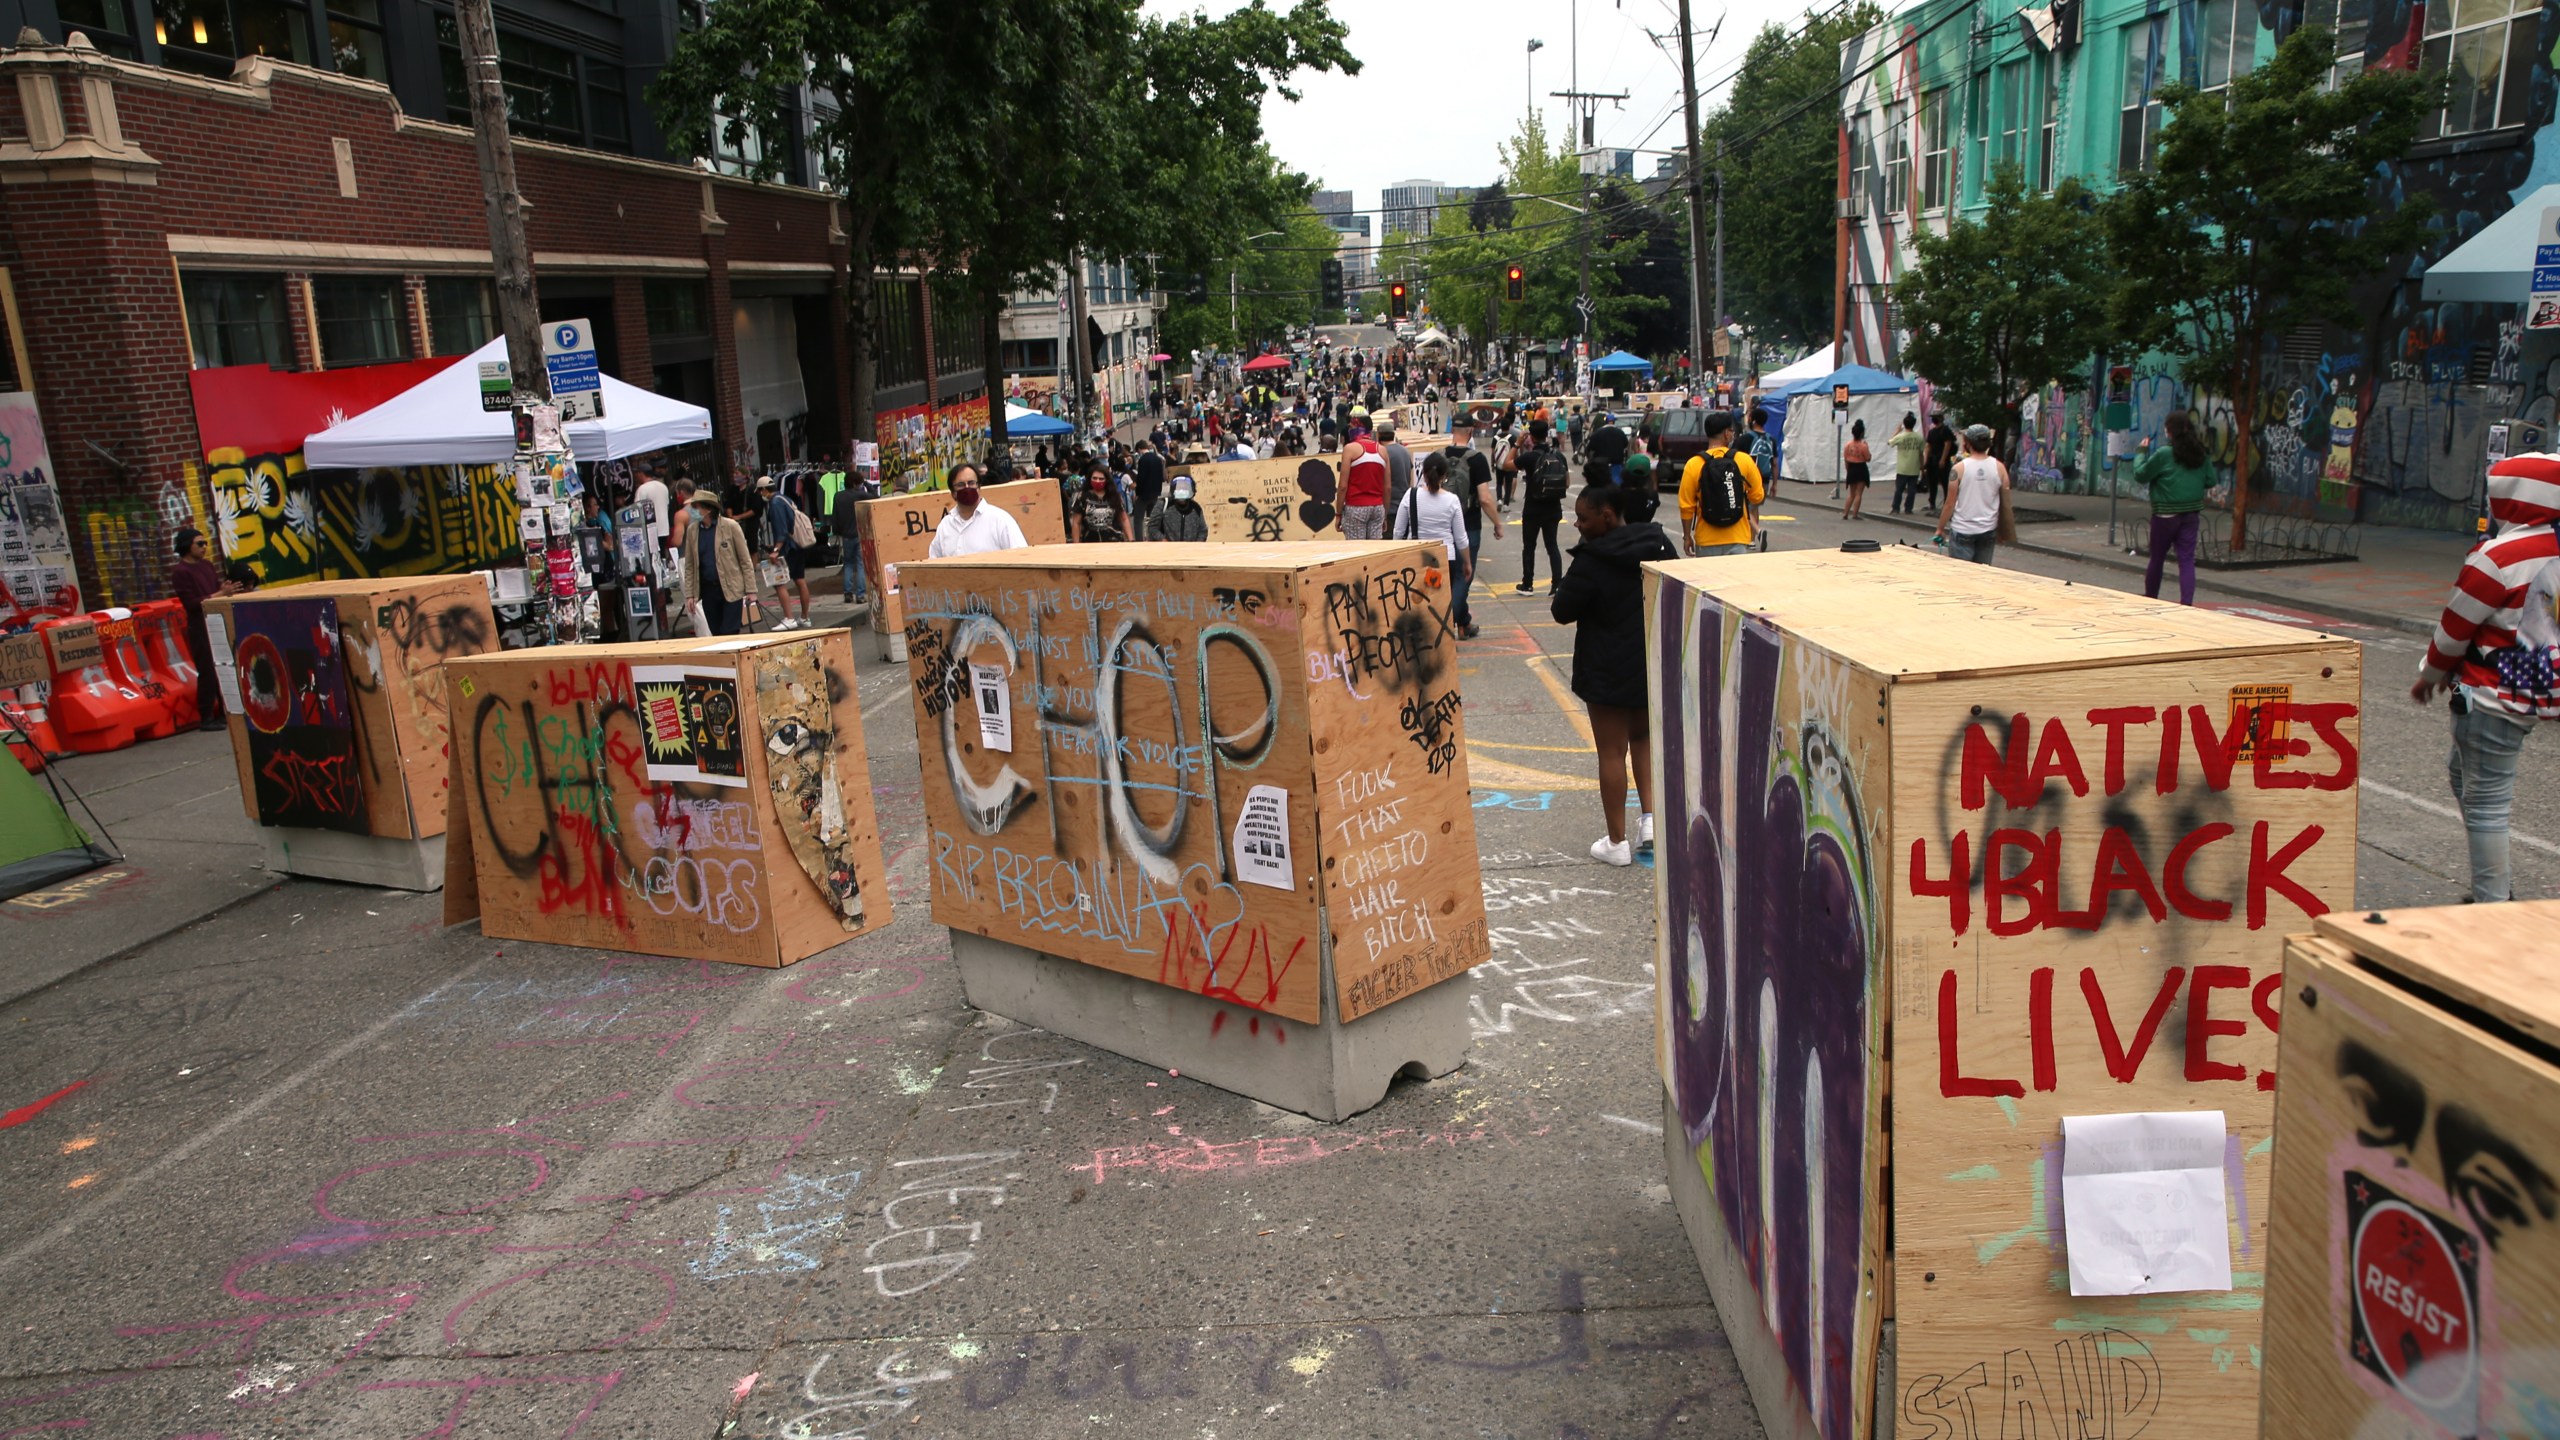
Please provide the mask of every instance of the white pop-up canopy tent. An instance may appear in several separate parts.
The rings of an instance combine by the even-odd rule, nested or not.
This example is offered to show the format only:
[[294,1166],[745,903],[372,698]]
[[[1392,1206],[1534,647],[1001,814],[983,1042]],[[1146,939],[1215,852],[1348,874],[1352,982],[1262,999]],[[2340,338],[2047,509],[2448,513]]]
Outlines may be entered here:
[[1759,377],[1758,384],[1763,388],[1784,391],[1789,387],[1802,381],[1828,376],[1838,367],[1834,357],[1836,352],[1834,345],[1825,345],[1799,361]]
[[[516,455],[512,416],[481,409],[478,364],[507,358],[503,336],[382,404],[305,439],[304,463],[312,469],[506,463]],[[604,419],[571,423],[565,428],[574,458],[582,463],[618,459],[712,438],[708,410],[631,386],[608,374],[602,377]]]

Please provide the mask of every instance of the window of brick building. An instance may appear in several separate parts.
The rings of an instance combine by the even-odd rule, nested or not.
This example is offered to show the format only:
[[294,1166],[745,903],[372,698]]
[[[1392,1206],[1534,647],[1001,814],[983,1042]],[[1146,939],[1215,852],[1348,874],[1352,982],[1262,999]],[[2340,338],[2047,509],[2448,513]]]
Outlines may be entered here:
[[643,285],[644,307],[652,340],[696,339],[709,337],[707,293],[704,282],[692,280],[648,280]]
[[[582,115],[578,53],[520,33],[500,29],[498,36],[500,75],[512,134],[573,145],[585,144],[587,132]],[[469,96],[456,22],[451,13],[438,13],[436,23],[449,121],[470,124]]]
[[925,349],[921,323],[920,286],[913,280],[875,279],[871,317],[876,388],[886,388],[919,382],[924,379]]
[[257,54],[308,65],[311,60],[307,9],[295,0],[152,0],[154,37],[161,47],[164,65],[219,76],[228,76],[237,59]]
[[57,0],[56,9],[65,30],[65,40],[72,32],[84,35],[101,51],[127,59],[137,57],[137,45],[129,0]]
[[389,77],[379,0],[327,0],[328,41],[336,68],[340,73],[387,83]]
[[426,282],[429,338],[433,353],[438,356],[470,354],[500,333],[491,282],[469,277],[431,277]]
[[312,279],[312,295],[324,365],[335,368],[409,359],[406,318],[402,306],[403,286],[398,277],[322,275]]
[[189,328],[193,364],[198,367],[259,364],[291,368],[294,359],[287,318],[284,281],[281,275],[195,272],[182,276],[185,310]]

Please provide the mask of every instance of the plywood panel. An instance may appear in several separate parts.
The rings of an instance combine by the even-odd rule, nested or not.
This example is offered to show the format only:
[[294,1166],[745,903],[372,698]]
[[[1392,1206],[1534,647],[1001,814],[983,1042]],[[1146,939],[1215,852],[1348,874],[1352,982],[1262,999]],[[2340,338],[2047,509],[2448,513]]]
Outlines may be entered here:
[[[2515,1043],[2370,970],[2326,934],[2297,937],[2287,946],[2266,1318],[2264,1433],[2271,1440],[2417,1440],[2421,1437],[2552,1434],[2560,1398],[2560,1067],[2547,1049]],[[2538,971],[2544,987],[2560,986],[2560,962],[2544,931],[2525,952],[2496,956],[2509,983]],[[2395,912],[2388,930],[2469,924],[2467,911]]]
[[[860,560],[874,601],[870,619],[875,633],[896,634],[904,628],[902,609],[883,581],[888,567],[926,558],[939,520],[953,507],[948,491],[932,490],[859,502],[856,508]],[[1057,480],[1039,479],[982,487],[982,502],[996,505],[1014,518],[1031,546],[1066,543],[1065,518]]]
[[1880,678],[1745,614],[1673,574],[1649,576],[1648,629],[1657,777],[1658,1060],[1684,1135],[1678,1150],[1700,1169],[1715,1200],[1717,1234],[1699,1242],[1701,1251],[1736,1258],[1709,1271],[1727,1328],[1752,1331],[1736,1348],[1768,1432],[1851,1440],[1868,1435],[1882,1322],[1888,913],[1895,870],[1889,816],[1893,771]]
[[[1246,595],[1285,593],[1291,568],[1227,547],[1183,546],[1180,572],[1162,569],[1171,547],[1135,543],[918,562],[905,570],[910,671],[923,768],[936,921],[1307,1022],[1320,1020],[1323,958],[1304,670],[1293,627],[1256,626]],[[1286,889],[1248,879],[1233,834],[1256,786],[1276,786],[1288,797]],[[979,718],[979,690],[1001,691],[1010,723],[1009,750],[990,742]]]
[[[849,644],[841,631],[812,636],[567,647],[447,660],[460,822],[471,828],[448,845],[448,893],[473,886],[484,930],[491,935],[770,966],[790,963],[889,919],[859,739],[841,740],[853,686]],[[786,652],[777,669],[805,687],[813,665],[837,734],[785,737],[790,765],[807,765],[811,744],[825,752],[858,856],[852,866],[859,916],[849,933],[837,902],[805,874],[775,812],[773,754],[755,698],[757,655],[775,646]],[[457,896],[447,914],[467,914],[471,901]]]
[[762,780],[776,822],[764,832],[782,952],[789,956],[814,953],[880,924],[871,910],[886,911],[885,873],[874,813],[867,802],[869,775],[854,675],[850,631],[831,629],[742,652],[752,680],[744,695],[752,720],[749,736],[761,754]]
[[1314,768],[1311,798],[1322,821],[1319,840],[1338,1014],[1348,1021],[1466,971],[1490,956],[1469,793],[1456,634],[1448,618],[1448,584],[1435,547],[1405,543],[1376,546],[1374,553],[1307,568],[1291,577],[1291,597],[1306,663]]
[[2292,627],[1959,561],[1904,546],[1868,555],[1796,551],[1665,562],[1663,570],[1717,593],[1729,606],[1753,613],[1844,658],[1892,677],[1952,676],[1999,670],[2051,671],[2182,655],[2290,650],[2305,642],[2305,632]]
[[2484,1011],[2543,1044],[2560,1043],[2560,964],[2555,964],[2555,945],[2560,943],[2560,901],[2547,901],[2383,911],[2377,924],[2367,912],[2326,916],[2317,923],[2318,933],[2392,972]]
[[1262,543],[1340,538],[1337,507],[1339,498],[1338,455],[1311,455],[1251,461],[1228,461],[1177,467],[1170,474],[1188,474],[1195,483],[1195,494],[1206,515],[1211,543]]
[[364,653],[368,670],[379,673],[384,712],[390,724],[397,764],[397,783],[405,789],[415,837],[445,833],[448,786],[449,723],[446,688],[439,668],[448,659],[490,653],[498,648],[495,620],[484,583],[475,575],[370,581],[370,592],[339,599],[342,627],[356,638],[350,649]]
[[[2359,674],[2355,647],[2286,632],[2292,648],[2045,672],[2011,671],[1891,686],[1893,852],[1888,856],[1896,1031],[1893,1129],[1898,1430],[1988,1440],[2018,1431],[1999,1415],[2026,1404],[2044,1430],[2221,1440],[2255,1433],[2260,1287],[2263,1283],[2281,934],[2353,899]],[[2060,1121],[2064,1115],[2198,1109],[2225,1114],[2234,1291],[2125,1297],[2073,1297],[2064,1283]],[[2032,617],[2011,616],[1934,641],[1941,651],[2001,655],[2062,645]],[[2214,626],[2165,616],[2156,645],[2199,644]],[[2100,607],[2081,617],[2100,656],[2127,632]],[[2283,696],[2285,715],[2258,708]]]

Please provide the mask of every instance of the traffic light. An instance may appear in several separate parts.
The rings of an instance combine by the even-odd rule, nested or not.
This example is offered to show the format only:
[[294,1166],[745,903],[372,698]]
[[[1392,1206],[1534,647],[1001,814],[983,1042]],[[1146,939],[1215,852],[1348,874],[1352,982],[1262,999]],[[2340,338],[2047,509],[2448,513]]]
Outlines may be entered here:
[[1408,297],[1406,283],[1398,281],[1391,284],[1389,293],[1391,318],[1400,319],[1406,318],[1408,314]]
[[1506,300],[1517,303],[1524,299],[1525,289],[1525,278],[1523,266],[1512,264],[1506,269]]
[[1340,309],[1345,302],[1344,265],[1339,259],[1325,259],[1320,266],[1321,304],[1329,309]]
[[1191,303],[1205,303],[1208,298],[1208,286],[1206,274],[1202,272],[1191,272],[1182,277],[1183,283],[1184,298]]

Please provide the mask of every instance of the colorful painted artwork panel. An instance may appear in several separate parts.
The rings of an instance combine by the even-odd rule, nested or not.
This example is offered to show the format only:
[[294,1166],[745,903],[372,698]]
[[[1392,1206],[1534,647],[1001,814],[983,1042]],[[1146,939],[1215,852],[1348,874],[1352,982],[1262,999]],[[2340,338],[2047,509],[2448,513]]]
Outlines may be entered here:
[[262,824],[367,833],[361,766],[334,599],[245,601],[233,607],[231,629],[259,819]]

